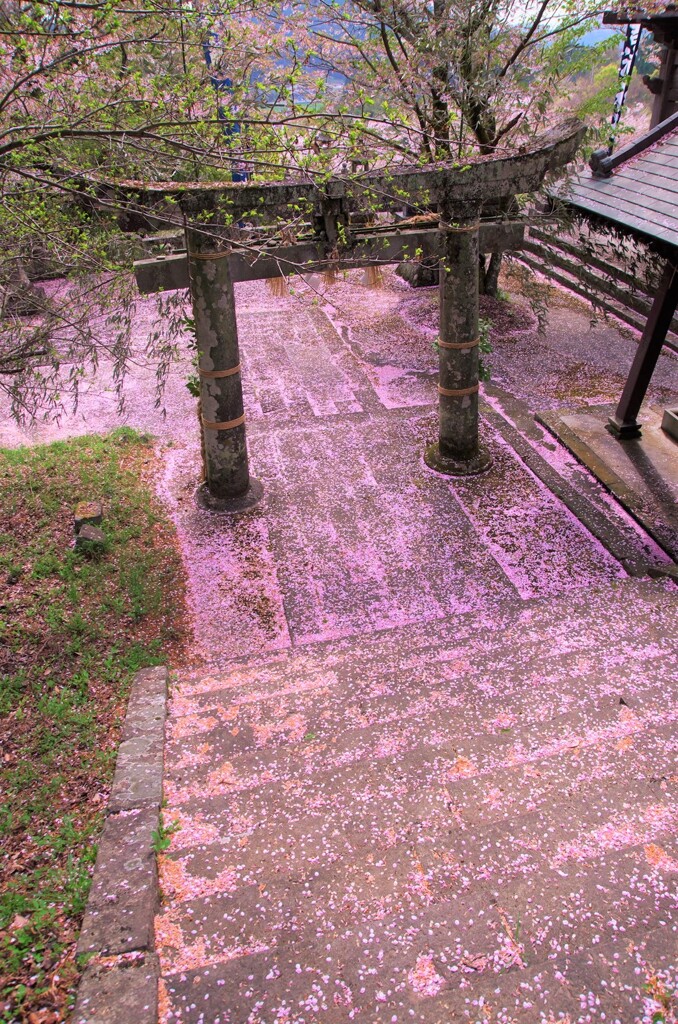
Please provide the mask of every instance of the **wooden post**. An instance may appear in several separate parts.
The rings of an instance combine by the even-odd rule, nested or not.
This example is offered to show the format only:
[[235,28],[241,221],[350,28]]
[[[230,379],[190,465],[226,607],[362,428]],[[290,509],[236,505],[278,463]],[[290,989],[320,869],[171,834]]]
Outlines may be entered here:
[[641,437],[641,427],[636,418],[643,401],[678,303],[678,267],[668,260],[636,352],[621,398],[614,415],[608,421],[607,430],[621,441]]
[[650,130],[672,115],[677,110],[676,99],[676,82],[678,75],[678,40],[664,35],[664,38],[656,41],[663,42],[665,47],[660,55],[660,68],[656,79],[648,75],[643,78],[644,83],[650,88],[654,96],[651,118]]
[[197,340],[201,411],[203,428],[208,497],[219,500],[238,499],[248,492],[250,484],[234,294],[227,253],[216,252],[213,238],[188,227],[186,232],[189,278]]
[[478,272],[479,264],[479,211],[473,209],[453,222],[440,218],[441,254],[439,294],[440,298],[439,371],[439,441],[426,452],[426,464],[439,471],[456,475],[478,474],[488,468],[491,461],[487,452],[480,447],[478,434],[479,294]]

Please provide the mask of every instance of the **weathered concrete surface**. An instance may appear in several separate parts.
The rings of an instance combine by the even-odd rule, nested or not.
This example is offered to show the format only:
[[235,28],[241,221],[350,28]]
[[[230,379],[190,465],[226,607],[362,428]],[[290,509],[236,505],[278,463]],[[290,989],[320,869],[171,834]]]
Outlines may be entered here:
[[92,886],[77,948],[78,954],[96,952],[108,956],[139,950],[153,949],[153,921],[158,901],[157,878],[152,836],[158,829],[160,815],[156,806],[109,815],[100,841]]
[[77,534],[83,526],[89,524],[95,526],[99,526],[103,519],[103,510],[100,502],[96,501],[83,501],[78,504],[74,511],[74,530]]
[[144,668],[136,673],[130,692],[122,734],[122,743],[139,736],[152,739],[162,734],[166,712],[168,673],[166,666]]
[[148,184],[139,183],[124,194],[135,202],[156,201],[159,195],[171,196],[184,213],[204,218],[205,211],[222,219],[226,211],[233,215],[255,209],[266,213],[279,212],[287,219],[290,211],[299,203],[319,214],[346,213],[350,210],[364,211],[366,199],[380,209],[402,207],[402,196],[422,204],[439,203],[445,206],[490,203],[495,199],[538,190],[548,172],[564,166],[575,157],[585,132],[582,122],[574,117],[546,130],[532,140],[530,147],[514,155],[482,159],[465,165],[454,162],[432,166],[402,165],[384,171],[377,169],[351,181],[336,176],[323,182],[308,181],[307,175],[277,182],[213,183],[185,182]]
[[144,669],[136,673],[130,693],[114,780],[85,915],[77,947],[77,954],[95,954],[80,982],[74,1020],[91,1024],[126,1024],[130,1019],[144,1024],[157,1021],[157,992],[158,964],[154,952],[154,920],[159,898],[154,836],[159,830],[162,788],[164,735],[169,671],[161,666]]
[[[473,512],[483,490],[455,488],[428,473],[420,462],[425,438],[435,439],[435,332],[409,316],[408,296],[419,311],[421,298],[399,282],[392,288],[387,277],[387,288],[372,290],[340,282],[326,293],[341,309],[330,311],[338,331],[330,330],[309,289],[301,298],[274,299],[264,287],[244,286],[238,298],[252,463],[266,490],[262,507],[229,526],[195,509],[192,493],[196,469],[193,453],[175,446],[167,452],[168,473],[162,489],[179,523],[205,647],[211,659],[243,654],[253,649],[286,647],[293,635],[295,642],[425,617],[429,619],[518,591],[527,597],[585,583],[588,572],[619,572],[560,504],[515,461],[497,436],[489,442],[500,449],[482,512]],[[601,513],[622,524],[627,541],[625,557],[647,558],[646,540],[601,499]],[[567,455],[547,450],[548,440],[541,449],[559,474]],[[515,490],[534,512],[520,514]],[[449,530],[436,530],[438,515],[454,524]],[[577,489],[576,470],[565,467]],[[530,523],[519,543],[515,533]]]
[[605,429],[604,417],[609,408],[597,407],[589,410],[544,413],[539,418],[615,496],[674,559],[678,562],[678,444],[661,429],[663,409],[645,407],[643,413],[643,438],[620,442]]
[[[321,279],[285,298],[275,298],[263,284],[236,285],[238,324],[243,359],[245,396],[255,475],[263,477],[267,493],[281,494],[281,500],[231,522],[196,508],[194,494],[200,471],[195,402],[183,384],[191,369],[190,348],[169,382],[166,419],[153,406],[154,373],[141,356],[131,372],[127,422],[160,437],[165,471],[158,488],[177,524],[188,578],[188,595],[196,632],[196,652],[212,658],[287,647],[291,641],[286,609],[294,580],[307,573],[299,537],[315,529],[315,574],[311,596],[319,616],[311,609],[294,615],[296,637],[333,635],[334,623],[323,619],[325,561],[338,581],[336,562],[345,577],[355,573],[355,553],[365,547],[337,547],[321,530],[335,530],[340,512],[360,541],[379,549],[381,599],[370,607],[370,622],[398,623],[409,607],[414,615],[437,616],[453,601],[445,586],[445,568],[430,558],[425,573],[402,570],[397,545],[416,546],[416,537],[434,534],[433,515],[446,515],[442,487],[419,463],[426,437],[436,439],[435,417],[423,422],[436,401],[437,289],[413,290],[389,271],[381,289],[363,287],[359,272],[326,287]],[[493,333],[493,380],[527,402],[517,431],[532,450],[625,535],[624,561],[661,561],[661,554],[555,440],[535,426],[530,411],[585,401],[614,401],[634,344],[607,325],[592,329],[583,313],[555,306],[547,335],[538,338],[533,317],[517,302]],[[78,416],[24,434],[4,420],[1,429],[4,442],[38,441],[94,429],[109,429],[120,423],[104,363],[97,378],[86,386]],[[524,536],[533,564],[531,584],[520,579],[521,594],[550,592],[585,581],[575,545],[568,548],[569,569],[561,580],[550,563],[559,532],[554,520],[543,555],[543,580],[533,574],[541,559],[540,533]],[[302,426],[305,448],[313,457],[312,474],[323,490],[319,518],[294,505],[295,468],[293,430]],[[478,560],[497,576],[483,538],[474,554],[463,513],[458,525],[435,542],[447,549],[449,563]],[[392,478],[388,501],[369,502],[370,490],[360,483],[363,437],[373,460],[384,463],[380,479]],[[652,391],[652,399],[665,402],[678,392],[678,360],[667,353],[661,358]],[[500,535],[502,522],[518,521],[507,480],[493,483],[492,500],[484,515],[497,515],[493,534]],[[134,325],[140,348],[154,324],[154,302],[140,300]],[[355,480],[362,503],[342,493],[342,477],[347,471]],[[361,628],[361,615],[347,607],[337,628]],[[548,489],[533,482],[536,502],[554,503]],[[584,532],[578,531],[583,553],[600,550]],[[423,482],[421,518],[412,512]],[[379,515],[370,541],[369,514]],[[400,438],[408,438],[404,461],[400,454]],[[354,604],[361,602],[356,588],[347,591]],[[486,593],[488,585],[477,572],[477,585]],[[483,315],[495,310],[481,299]],[[458,508],[450,491],[450,509]],[[500,544],[493,549],[506,560]]]
[[213,258],[214,242],[199,232],[187,229],[186,241],[189,258],[189,276],[198,366],[201,419],[207,488],[210,496],[217,499],[233,499],[243,496],[250,486],[242,387],[242,376],[237,329],[234,291],[227,257]]
[[82,979],[72,1020],[74,1024],[144,1024],[157,1024],[158,1015],[157,984],[159,969],[156,955],[148,954],[114,958],[107,961],[97,961],[88,967]]
[[[252,263],[252,253],[246,250],[245,256],[235,250],[229,256],[229,272],[234,283],[272,278],[292,273],[302,266],[308,274],[339,270],[348,262],[354,267],[399,264],[398,272],[406,281],[416,280],[419,286],[438,284],[437,260],[440,253],[436,227],[394,226],[390,232],[359,231],[352,227],[352,245],[344,260],[324,257],[324,244],[318,240],[304,242],[289,246],[275,246],[275,257],[257,253],[257,259]],[[135,261],[133,269],[140,294],[187,288],[189,283],[186,251]],[[481,253],[496,252],[521,248],[525,230],[524,222],[484,222],[480,227],[479,244]],[[173,244],[179,250],[184,242],[180,237]],[[420,261],[435,265],[429,270]],[[412,262],[399,263],[400,259]],[[418,262],[414,262],[416,252]]]
[[450,211],[441,216],[441,246],[445,252],[441,264],[439,291],[439,313],[440,329],[437,343],[439,352],[438,397],[439,421],[438,442],[426,449],[426,463],[432,468],[456,475],[472,475],[487,470],[491,461],[488,451],[479,445],[478,405],[479,401],[479,341],[478,246],[479,210],[470,208],[461,221],[449,225]]
[[[349,367],[362,371],[351,382],[365,387],[361,397],[376,396],[379,405],[388,408],[434,404],[437,360],[433,343],[438,333],[438,288],[413,290],[387,269],[382,290],[361,286],[361,273],[348,274],[329,287],[317,282],[314,290],[298,285],[293,296],[274,299],[263,283],[235,285],[237,308],[245,371],[245,398],[249,420],[260,420],[271,413],[307,415],[309,399],[315,401],[309,353],[319,345],[330,350],[325,379],[346,379]],[[603,324],[592,328],[584,309],[568,299],[550,309],[546,334],[538,336],[535,319],[518,299],[511,317],[502,317],[501,327],[492,332],[491,379],[535,410],[611,403],[617,398],[636,347],[631,332]],[[193,351],[187,341],[171,374],[165,396],[165,412],[154,404],[155,369],[144,356],[146,340],[158,323],[155,299],[139,299],[133,320],[134,360],[129,372],[126,412],[118,414],[110,364],[104,357],[95,376],[84,380],[77,413],[63,416],[59,423],[41,423],[24,430],[11,421],[5,401],[0,406],[0,444],[9,446],[43,442],[93,431],[104,431],[125,423],[177,444],[195,436],[196,404],[184,385],[192,369]],[[678,357],[666,350],[660,359],[648,396],[648,404],[670,404],[678,389]],[[341,338],[337,343],[322,324],[324,319],[314,301],[331,317]],[[305,358],[294,362],[285,355],[287,340]],[[481,297],[481,316],[495,314],[496,305]],[[268,325],[263,345],[257,335],[260,324]],[[345,397],[338,395],[340,410]]]
[[[676,598],[668,586],[627,580],[623,568],[529,468],[539,459],[554,473],[548,482],[589,504],[601,529],[605,516],[615,524],[619,555],[630,561],[662,557],[568,456],[516,406],[508,415],[497,391],[483,431],[495,463],[484,479],[453,480],[425,471],[420,438],[436,433],[433,333],[401,315],[401,290],[359,291],[353,286],[348,323],[333,309],[334,335],[312,305],[287,329],[281,307],[251,291],[241,310],[243,349],[251,360],[252,461],[266,488],[263,505],[218,533],[230,555],[224,582],[232,632],[214,637],[211,668],[181,674],[167,727],[166,812],[179,826],[161,866],[165,904],[158,918],[162,1021],[285,1021],[308,1024],[348,1021],[536,1021],[568,1012],[572,1021],[630,1020],[653,1003],[643,984],[673,985],[675,828]],[[246,607],[259,594],[262,631],[240,630]],[[349,287],[340,282],[331,294],[349,296]]]
[[[254,459],[260,447],[277,480],[264,480],[267,491],[285,492],[279,510],[294,517],[302,531],[317,522],[317,573],[322,577],[322,562],[346,558],[343,575],[354,572],[356,547],[340,550],[322,535],[320,521],[294,509],[291,491],[295,483],[294,442],[284,438],[282,466],[275,435],[301,425],[309,438],[315,427],[326,432],[313,442],[314,476],[321,472],[328,478],[323,501],[333,502],[341,489],[342,468],[332,469],[333,442],[341,442],[336,457],[350,461],[349,473],[359,479],[361,436],[399,478],[387,502],[369,503],[365,487],[363,507],[339,493],[339,502],[346,515],[358,515],[353,533],[369,534],[365,513],[377,510],[380,518],[373,542],[382,549],[381,607],[372,606],[371,621],[399,622],[406,585],[412,611],[430,617],[443,613],[435,591],[444,586],[444,571],[431,559],[425,574],[399,569],[397,544],[434,532],[431,515],[446,513],[434,494],[443,493],[423,467],[415,468],[428,431],[403,414],[426,414],[435,404],[437,312],[438,290],[413,290],[388,271],[381,289],[362,287],[358,273],[327,288],[320,280],[286,298],[275,298],[263,284],[236,285],[238,324],[242,345],[246,405]],[[178,526],[189,582],[189,602],[196,630],[197,651],[211,658],[286,647],[290,642],[286,605],[292,579],[306,573],[297,533],[269,505],[226,526],[223,518],[197,510],[193,497],[200,471],[195,402],[183,384],[191,369],[190,348],[170,380],[165,420],[153,404],[154,373],[141,356],[144,340],[154,326],[154,302],[139,301],[135,323],[139,363],[132,368],[126,422],[156,434],[162,440],[165,473],[158,487]],[[528,401],[517,430],[526,444],[546,460],[552,469],[625,534],[624,563],[662,560],[661,556],[567,452],[532,422],[531,410],[585,401],[614,401],[634,344],[609,326],[591,329],[585,314],[555,306],[545,338],[537,337],[534,320],[518,302],[493,333],[492,379]],[[24,434],[5,420],[0,428],[3,442],[38,441],[94,429],[109,429],[119,423],[105,363],[96,379],[86,385],[78,415]],[[667,353],[661,358],[651,393],[653,400],[667,402],[678,390],[678,359]],[[459,528],[436,541],[447,546],[450,561],[475,559],[462,519]],[[495,484],[490,505],[498,517],[494,533],[513,516],[508,480],[501,498]],[[407,529],[400,527],[399,505],[412,507],[422,480],[428,493],[421,520],[409,516]],[[577,585],[577,548],[570,547],[563,585]],[[558,574],[549,568],[553,544],[544,548],[544,584],[558,590]],[[408,469],[402,464],[398,444],[404,428],[411,438]],[[539,537],[525,537],[535,567],[541,561]],[[313,582],[312,601],[324,604],[323,578]],[[535,575],[528,589],[521,579],[522,594],[539,593],[542,583]],[[490,568],[493,562],[482,539],[477,557]],[[535,486],[535,494],[548,505],[553,500],[547,488]],[[328,529],[336,529],[331,508],[320,510]],[[333,622],[324,622],[320,608],[320,635],[332,635]],[[428,568],[440,575],[431,601]],[[319,633],[304,611],[307,624],[297,637]],[[339,626],[349,628],[361,618],[356,614]],[[382,531],[395,542],[383,547]],[[581,533],[581,542],[588,551],[591,540]],[[435,439],[434,418],[428,438]],[[361,597],[351,589],[354,604]],[[326,312],[336,328],[329,329]]]
[[[482,1020],[481,999],[498,1020],[538,1021],[541,1008],[579,1020],[630,1020],[645,997],[641,985],[673,955],[675,723],[675,597],[667,585],[628,581],[620,560],[668,561],[569,454],[531,419],[535,407],[570,407],[574,399],[614,401],[618,367],[632,342],[570,310],[554,310],[551,333],[538,340],[528,315],[513,314],[491,357],[510,404],[496,388],[484,426],[495,464],[483,480],[452,481],[425,470],[422,442],[436,433],[434,324],[426,296],[386,277],[386,287],[370,291],[351,279],[279,300],[258,284],[238,286],[238,313],[254,472],[265,481],[265,502],[237,519],[202,512],[193,501],[199,463],[193,400],[173,381],[171,415],[164,424],[152,410],[152,373],[139,371],[128,422],[156,431],[165,442],[161,492],[174,517],[185,557],[199,653],[213,662],[181,677],[168,724],[166,794],[180,827],[162,867],[167,903],[158,922],[164,968],[162,1019],[287,1022]],[[560,480],[614,526],[624,543],[616,559],[554,493]],[[676,360],[665,356],[652,394],[665,401],[676,391]],[[94,389],[83,404],[91,422],[63,423],[62,431],[114,425],[113,414],[98,414]],[[545,486],[531,452],[554,473]],[[145,725],[139,722],[130,742],[128,765]],[[150,307],[140,306],[139,330],[151,323]]]
[[[577,463],[567,466],[564,461],[558,466],[554,465],[551,456],[556,446],[543,437],[522,404],[494,386],[489,386],[482,407],[484,416],[522,461],[603,545],[620,563],[630,575],[644,577],[648,572],[648,564],[662,572],[668,568],[659,550],[650,556],[649,549],[642,553],[638,545],[639,528],[633,519],[610,515],[610,507],[617,503],[596,485],[597,481],[589,473],[576,470]],[[527,436],[521,431],[520,426],[525,426]]]
[[107,810],[110,815],[146,807],[159,809],[162,799],[162,785],[164,730],[167,694],[167,669],[163,667],[144,669],[136,675],[128,703],[128,711],[116,762],[116,768]]

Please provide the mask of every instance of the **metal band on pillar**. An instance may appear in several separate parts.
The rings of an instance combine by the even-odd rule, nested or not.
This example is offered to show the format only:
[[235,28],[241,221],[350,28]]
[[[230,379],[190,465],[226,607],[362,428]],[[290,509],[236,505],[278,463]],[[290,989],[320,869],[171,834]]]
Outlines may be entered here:
[[448,397],[462,397],[478,393],[479,389],[479,384],[460,389],[450,389],[442,387],[439,384],[437,389],[439,394]]
[[470,341],[458,343],[452,343],[440,341],[438,342],[439,348],[450,350],[461,350],[474,348],[480,344],[480,336]]

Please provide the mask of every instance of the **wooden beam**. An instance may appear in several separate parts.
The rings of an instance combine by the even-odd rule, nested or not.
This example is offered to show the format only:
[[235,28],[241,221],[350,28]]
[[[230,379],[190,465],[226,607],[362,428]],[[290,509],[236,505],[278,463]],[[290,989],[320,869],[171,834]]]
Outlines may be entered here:
[[642,137],[624,147],[614,154],[609,155],[607,150],[595,150],[590,159],[589,164],[595,177],[609,177],[614,169],[628,160],[642,152],[673,131],[678,128],[678,111],[656,125]]
[[659,76],[661,83],[661,88],[654,98],[650,128],[653,128],[668,119],[669,115],[677,113],[676,108],[675,86],[678,69],[678,40],[674,37],[672,41],[667,43],[661,57]]

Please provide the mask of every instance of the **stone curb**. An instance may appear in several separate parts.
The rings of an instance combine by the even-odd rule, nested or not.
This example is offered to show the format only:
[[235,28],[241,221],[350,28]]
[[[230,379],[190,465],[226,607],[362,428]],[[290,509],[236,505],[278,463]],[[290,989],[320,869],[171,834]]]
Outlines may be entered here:
[[154,951],[154,919],[158,902],[158,883],[153,834],[159,827],[162,791],[164,732],[169,674],[165,666],[141,670],[136,675],[131,689],[104,829],[100,841],[89,898],[76,950],[77,955],[94,955],[80,982],[72,1024],[156,1024],[159,966]]
[[[486,389],[488,394],[499,399],[507,413],[503,414],[485,402],[481,402],[481,413],[492,426],[496,429],[524,463],[575,516],[623,567],[630,576],[640,578],[647,577],[652,566],[650,561],[641,558],[630,548],[628,541],[617,527],[581,493],[563,478],[529,443],[507,417],[513,416],[517,423],[525,417],[519,402],[513,400],[500,389],[492,386]],[[542,415],[538,414],[533,418],[553,434],[553,429]]]
[[651,516],[642,514],[646,503],[642,495],[622,480],[561,418],[558,411],[537,414],[536,419],[552,434],[566,446],[578,461],[582,465],[597,478],[605,489],[614,496],[619,503],[627,512],[669,557],[675,560],[677,555],[675,539],[675,533],[664,529],[661,523],[653,522]]

